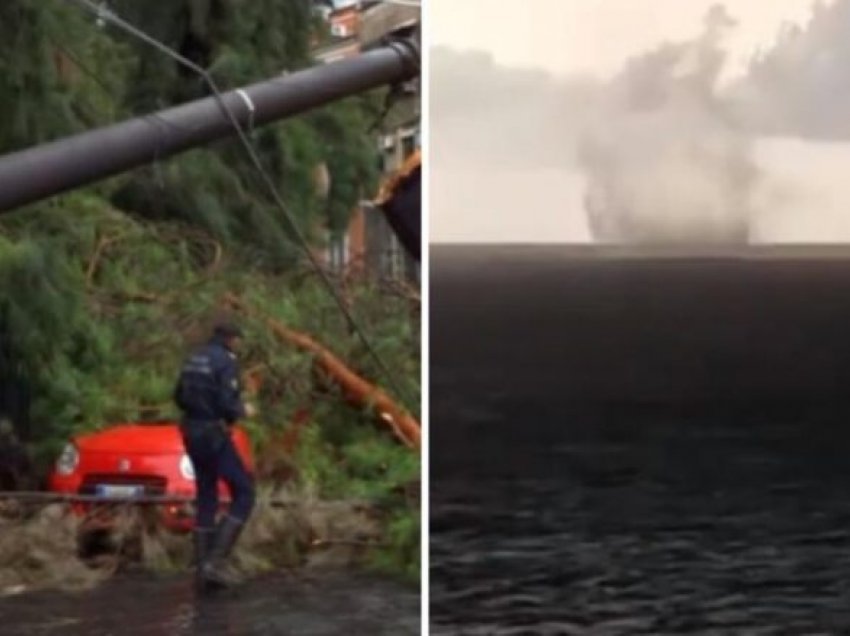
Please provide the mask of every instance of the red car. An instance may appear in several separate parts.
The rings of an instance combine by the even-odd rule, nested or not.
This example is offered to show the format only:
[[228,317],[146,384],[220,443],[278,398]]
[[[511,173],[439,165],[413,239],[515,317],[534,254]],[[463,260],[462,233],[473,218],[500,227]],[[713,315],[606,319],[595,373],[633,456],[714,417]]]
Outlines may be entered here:
[[[141,497],[167,499],[154,504],[166,526],[175,531],[188,531],[193,527],[194,504],[190,501],[195,495],[194,469],[184,449],[178,425],[172,421],[151,422],[118,424],[97,432],[76,436],[66,446],[51,471],[48,482],[50,491],[84,496],[72,506],[76,514],[87,515],[100,504],[128,501]],[[236,425],[232,432],[234,443],[248,470],[253,473],[254,465],[250,442],[244,430]],[[229,503],[229,492],[222,481],[219,485],[221,506]]]

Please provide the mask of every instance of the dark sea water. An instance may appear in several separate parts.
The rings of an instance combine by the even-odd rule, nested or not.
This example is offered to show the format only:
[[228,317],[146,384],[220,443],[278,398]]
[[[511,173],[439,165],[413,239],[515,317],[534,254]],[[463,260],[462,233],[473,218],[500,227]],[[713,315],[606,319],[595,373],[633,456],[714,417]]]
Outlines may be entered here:
[[709,416],[656,412],[583,413],[524,407],[514,398],[493,398],[490,413],[433,412],[434,420],[452,424],[454,431],[434,439],[432,449],[474,437],[482,441],[432,470],[431,504],[432,616],[437,634],[519,634],[850,633],[850,425],[795,416],[719,413]]
[[517,254],[455,252],[432,254],[431,387],[431,617],[433,634],[850,634],[850,378],[846,373],[850,356],[850,261],[842,262],[597,263],[548,257],[540,265],[526,252],[524,266],[517,267]]

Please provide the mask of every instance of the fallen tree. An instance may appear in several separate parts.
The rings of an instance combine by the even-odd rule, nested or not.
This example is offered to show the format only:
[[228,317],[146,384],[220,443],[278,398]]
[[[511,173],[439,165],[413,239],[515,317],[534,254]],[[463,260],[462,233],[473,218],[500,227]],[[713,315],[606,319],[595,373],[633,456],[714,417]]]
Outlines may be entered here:
[[231,292],[224,295],[224,304],[234,310],[250,316],[261,318],[278,338],[314,355],[316,363],[342,390],[347,400],[355,406],[372,409],[381,421],[392,429],[400,441],[410,448],[418,450],[421,446],[421,428],[419,422],[380,388],[364,379],[348,367],[344,362],[306,333],[292,329],[277,319],[267,316],[260,316],[258,311],[248,306],[246,302]]

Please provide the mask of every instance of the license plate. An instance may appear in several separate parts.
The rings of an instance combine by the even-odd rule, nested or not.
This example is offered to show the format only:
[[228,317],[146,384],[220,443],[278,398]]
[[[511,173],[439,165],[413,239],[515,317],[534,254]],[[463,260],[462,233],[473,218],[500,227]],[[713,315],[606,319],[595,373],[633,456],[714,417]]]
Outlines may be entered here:
[[142,495],[144,491],[144,487],[140,485],[98,485],[96,488],[96,492],[98,496],[102,496],[108,498],[130,498]]

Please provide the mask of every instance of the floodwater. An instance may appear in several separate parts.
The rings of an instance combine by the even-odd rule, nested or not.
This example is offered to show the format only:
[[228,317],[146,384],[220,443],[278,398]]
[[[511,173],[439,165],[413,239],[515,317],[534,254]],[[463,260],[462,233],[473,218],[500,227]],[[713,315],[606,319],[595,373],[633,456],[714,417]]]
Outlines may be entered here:
[[417,588],[360,573],[322,572],[280,574],[254,579],[236,591],[223,592],[211,597],[197,597],[189,575],[159,578],[141,574],[116,578],[93,590],[81,593],[38,592],[0,599],[0,632],[5,636],[130,636],[259,635],[338,636],[358,634],[402,636],[420,634],[420,602]]
[[731,413],[707,415],[667,413],[579,413],[533,410],[495,400],[490,414],[469,415],[465,421],[441,417],[435,408],[434,421],[453,428],[433,441],[442,447],[474,433],[478,443],[451,459],[436,461],[432,470],[431,613],[434,634],[850,634],[850,425],[804,417]]
[[431,249],[430,614],[433,635],[649,635],[850,634],[850,255],[754,250],[720,256],[660,258],[650,252],[621,255],[616,250],[576,251],[561,246],[500,248],[462,246]]

